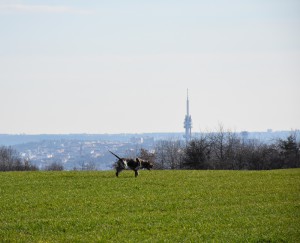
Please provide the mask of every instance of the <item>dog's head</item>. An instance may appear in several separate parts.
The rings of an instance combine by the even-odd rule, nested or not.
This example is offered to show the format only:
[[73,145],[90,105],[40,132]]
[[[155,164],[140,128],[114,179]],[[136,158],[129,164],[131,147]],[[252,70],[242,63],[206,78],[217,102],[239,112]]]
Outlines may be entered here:
[[153,163],[149,161],[145,160],[144,160],[137,158],[136,160],[141,163],[141,167],[149,170],[152,168],[153,168]]

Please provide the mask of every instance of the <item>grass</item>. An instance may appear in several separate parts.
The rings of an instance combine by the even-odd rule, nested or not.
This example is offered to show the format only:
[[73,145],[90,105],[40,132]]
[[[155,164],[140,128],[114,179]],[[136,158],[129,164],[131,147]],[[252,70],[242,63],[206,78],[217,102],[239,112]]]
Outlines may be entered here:
[[113,171],[101,172],[10,172],[0,173],[0,242],[214,242],[300,242],[300,169],[290,169],[289,170],[257,171],[141,171],[139,177],[135,179],[132,171],[122,172],[119,178],[116,178]]

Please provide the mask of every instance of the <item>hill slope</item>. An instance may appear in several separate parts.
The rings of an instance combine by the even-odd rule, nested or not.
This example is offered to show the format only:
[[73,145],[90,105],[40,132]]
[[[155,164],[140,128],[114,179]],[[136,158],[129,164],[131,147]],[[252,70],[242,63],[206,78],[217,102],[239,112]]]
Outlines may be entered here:
[[143,241],[154,242],[213,241],[234,242],[276,242],[280,241],[295,242],[300,239],[299,227],[300,223],[300,170],[295,168],[290,170],[259,171],[141,171],[139,178],[134,178],[134,173],[130,171],[121,173],[120,178],[115,178],[114,172],[18,172],[0,173],[0,240],[5,241],[41,242],[82,241],[89,242],[102,241],[109,242],[128,241],[139,242]]

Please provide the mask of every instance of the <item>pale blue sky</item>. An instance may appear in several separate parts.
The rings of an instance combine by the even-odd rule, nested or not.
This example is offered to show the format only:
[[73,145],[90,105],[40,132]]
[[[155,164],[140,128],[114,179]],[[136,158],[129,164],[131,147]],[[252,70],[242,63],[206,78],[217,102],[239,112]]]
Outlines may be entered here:
[[1,112],[0,133],[130,133],[153,132],[174,132],[183,131],[183,122],[185,113],[186,89],[190,91],[190,111],[192,116],[194,132],[215,129],[220,122],[227,128],[238,131],[244,130],[255,131],[300,129],[300,0],[263,0],[235,1],[231,0],[201,1],[188,0],[184,1],[110,1],[58,0],[30,1],[0,0],[0,108]]

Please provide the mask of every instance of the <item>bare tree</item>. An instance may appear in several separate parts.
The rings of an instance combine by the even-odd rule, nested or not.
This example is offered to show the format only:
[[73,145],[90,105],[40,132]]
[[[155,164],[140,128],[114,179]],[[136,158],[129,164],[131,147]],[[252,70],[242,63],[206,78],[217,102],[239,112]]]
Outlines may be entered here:
[[34,170],[38,170],[38,168],[36,166],[32,165],[31,164],[29,160],[22,160],[20,157],[18,152],[10,147],[7,147],[4,146],[0,147],[0,171],[15,171]]
[[155,153],[153,152],[151,152],[145,149],[141,148],[139,153],[139,157],[142,159],[147,160],[153,162],[155,162]]
[[167,153],[165,148],[168,141],[164,140],[163,140],[156,142],[155,151],[156,165],[155,165],[157,169],[165,169],[167,164]]
[[156,165],[162,169],[179,169],[182,167],[183,157],[183,152],[184,154],[182,142],[178,140],[174,141],[170,141],[162,140],[164,141],[159,141],[156,145],[155,149]]
[[[96,163],[93,161],[83,161],[79,162],[79,170],[85,171],[89,171],[96,170]],[[73,169],[73,170],[77,170],[78,168],[76,167],[74,168]]]
[[241,167],[241,163],[243,163],[242,154],[238,153],[243,151],[242,141],[236,133],[229,130],[225,131],[224,127],[221,125],[219,125],[218,131],[210,133],[208,136],[211,144],[211,152],[212,150],[210,163],[213,169],[237,169]]
[[63,171],[64,169],[63,165],[59,163],[55,162],[51,163],[50,165],[46,166],[45,170],[48,171]]
[[225,161],[226,141],[226,133],[222,125],[219,125],[219,129],[217,132],[213,132],[209,134],[209,137],[212,149],[211,160],[211,164],[214,169],[218,169],[225,168]]
[[96,169],[96,163],[93,161],[88,161],[90,162],[86,163],[86,168],[85,169],[89,171],[97,170]]

